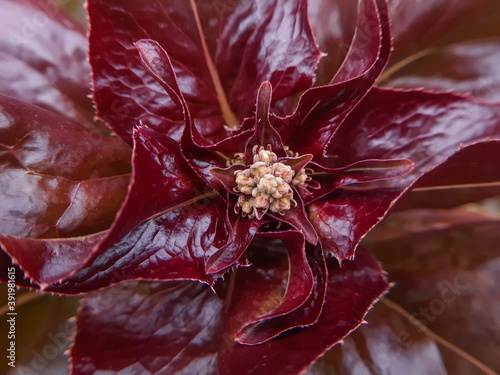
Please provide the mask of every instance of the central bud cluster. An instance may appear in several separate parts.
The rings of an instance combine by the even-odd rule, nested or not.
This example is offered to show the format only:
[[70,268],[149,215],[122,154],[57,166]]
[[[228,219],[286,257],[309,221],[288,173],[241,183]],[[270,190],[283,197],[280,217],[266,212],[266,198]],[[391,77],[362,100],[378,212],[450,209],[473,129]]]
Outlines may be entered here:
[[307,179],[307,175],[303,171],[295,178],[295,171],[289,166],[277,161],[277,156],[268,145],[267,149],[255,146],[253,149],[253,163],[249,168],[235,172],[235,181],[237,185],[234,190],[240,194],[235,210],[238,214],[241,210],[243,216],[247,215],[251,218],[256,216],[260,218],[268,211],[282,215],[293,206],[295,207],[297,203],[293,198],[293,191],[290,185],[303,185]]

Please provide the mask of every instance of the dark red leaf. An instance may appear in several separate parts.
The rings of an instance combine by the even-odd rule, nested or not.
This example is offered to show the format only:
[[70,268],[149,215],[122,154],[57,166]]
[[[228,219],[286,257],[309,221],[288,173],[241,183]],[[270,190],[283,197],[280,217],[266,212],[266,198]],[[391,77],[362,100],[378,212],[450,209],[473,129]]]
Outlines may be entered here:
[[94,98],[97,108],[97,113],[122,137],[132,143],[132,129],[139,121],[172,137],[179,139],[184,125],[182,112],[141,64],[139,55],[133,43],[142,39],[153,39],[170,52],[175,65],[182,89],[192,104],[191,110],[201,119],[208,119],[204,124],[208,132],[218,130],[222,125],[217,101],[204,59],[203,52],[191,9],[188,1],[165,2],[123,1],[109,1],[93,0],[88,3],[91,29],[89,38],[90,46],[90,60],[94,75]]
[[253,136],[249,139],[245,148],[247,165],[253,163],[253,147],[262,147],[266,148],[269,144],[271,147],[273,152],[277,154],[278,157],[283,157],[287,155],[283,147],[283,143],[280,136],[270,123],[269,114],[272,92],[272,87],[270,82],[266,81],[261,85],[257,94],[257,98],[255,114],[255,128]]
[[260,227],[268,223],[269,219],[263,219],[259,220],[255,218],[242,217],[234,212],[234,202],[228,199],[227,208],[227,215],[230,228],[230,235],[225,245],[219,250],[208,258],[206,265],[206,270],[207,274],[219,273],[225,271],[234,266],[243,255],[247,248],[250,244]]
[[385,66],[390,53],[391,46],[389,26],[385,1],[381,0],[377,4],[372,0],[362,0],[358,11],[357,28],[350,50],[342,66],[333,79],[331,85],[313,88],[305,92],[300,99],[296,110],[293,115],[283,119],[276,118],[272,123],[281,136],[284,142],[291,150],[300,154],[308,153],[321,157],[326,147],[334,133],[347,116],[372,87]]
[[348,52],[356,27],[356,18],[358,10],[358,2],[347,0],[309,0],[309,17],[315,38],[319,46],[321,51],[325,53],[321,60],[317,70],[317,84],[322,85],[328,84],[332,79],[344,60]]
[[90,68],[87,61],[87,42],[83,28],[65,14],[57,3],[44,1],[28,0],[2,0],[0,19],[0,33],[4,36],[0,41],[0,60],[1,68],[0,91],[27,103],[39,105],[77,120],[91,122],[93,114],[91,103],[88,97],[90,93]]
[[500,140],[491,140],[465,147],[453,155],[444,162],[417,180],[410,194],[405,195],[397,204],[397,209],[402,209],[418,207],[443,208],[449,208],[495,196],[500,195],[500,173],[498,156],[500,156]]
[[216,57],[217,65],[232,107],[239,118],[252,116],[254,108],[248,105],[254,102],[258,89],[263,82],[269,81],[273,88],[273,101],[292,95],[310,87],[313,82],[314,72],[320,58],[320,53],[313,38],[307,15],[307,2],[303,0],[274,0],[270,1],[259,0],[255,1],[241,1],[222,26]]
[[391,375],[395,374],[418,375],[426,374],[431,375],[449,375],[442,362],[438,345],[430,339],[427,335],[411,324],[403,317],[382,303],[378,303],[368,314],[366,318],[368,324],[363,325],[345,339],[343,345],[337,345],[316,362],[305,374],[310,375]]
[[0,166],[2,173],[2,179],[0,183],[0,196],[3,203],[0,209],[0,231],[5,235],[39,238],[56,238],[86,235],[107,229],[112,222],[125,196],[129,178],[129,165],[130,151],[128,145],[116,138],[104,135],[94,128],[82,125],[59,115],[29,104],[24,104],[8,97],[0,96],[2,127],[0,131],[1,142],[0,149]]
[[391,180],[379,187],[368,185],[362,188],[338,191],[326,199],[309,205],[310,218],[321,238],[321,242],[325,249],[341,259],[354,255],[355,246],[368,231],[382,219],[397,199],[416,179],[447,159],[465,146],[481,142],[500,134],[499,105],[478,102],[450,94],[434,94],[423,92],[374,89],[341,126],[330,143],[327,154],[335,164],[344,165],[367,159],[407,158],[415,164],[412,171],[403,178]]
[[314,227],[309,220],[306,214],[304,204],[300,195],[296,195],[295,200],[297,204],[295,207],[291,207],[283,216],[268,211],[267,214],[268,215],[276,220],[285,222],[289,224],[296,229],[302,232],[308,242],[314,245],[318,243],[318,236]]
[[386,191],[374,190],[376,191],[344,192],[335,192],[325,199],[316,202],[309,205],[309,218],[317,233],[321,246],[327,253],[331,254],[341,261],[350,258],[354,256],[356,247],[364,236],[368,233],[371,228],[379,222],[389,208],[389,203],[396,199],[398,195],[398,191]]
[[390,75],[389,81],[384,81],[384,85],[391,87],[404,88],[424,88],[428,90],[445,91],[452,90],[459,93],[469,94],[491,101],[500,101],[500,68],[498,64],[500,57],[500,38],[482,40],[460,43],[433,50],[419,59]]
[[451,1],[431,0],[424,2],[417,0],[407,0],[403,1],[392,1],[389,10],[391,15],[395,49],[392,60],[397,61],[409,55],[416,53],[425,52],[427,48],[475,38],[498,35],[498,21],[500,17],[500,4],[494,0],[455,0]]
[[205,275],[205,259],[226,244],[228,240],[225,215],[226,211],[226,202],[200,181],[184,160],[177,143],[166,136],[146,127],[140,127],[135,133],[134,167],[132,181],[128,195],[115,221],[104,239],[94,251],[94,256],[81,271],[61,285],[51,287],[50,290],[71,294],[101,288],[120,281],[139,278],[149,280],[194,279],[212,283],[219,275]]
[[[411,314],[413,319],[419,322],[495,371],[500,371],[500,360],[497,354],[500,346],[498,318],[500,310],[500,294],[498,289],[500,260],[498,249],[499,237],[499,218],[461,209],[454,210],[413,210],[395,213],[373,232],[367,245],[382,261],[396,284],[389,297],[401,305]],[[450,374],[476,374],[484,373],[469,362],[457,361],[457,354],[443,349],[443,358]]]
[[[189,106],[193,119],[203,135],[212,135],[211,139],[217,139],[216,133],[223,133],[224,117],[231,108],[224,108],[226,94],[241,119],[252,114],[257,90],[262,82],[268,80],[275,86],[275,99],[295,93],[310,85],[319,56],[307,22],[305,1],[297,0],[283,8],[278,5],[279,1],[272,2],[242,3],[223,16],[217,14],[215,6],[210,7],[201,2],[177,1],[146,2],[135,0],[130,2],[93,0],[88,3],[91,24],[90,43],[90,58],[94,73],[94,97],[99,115],[109,123],[115,131],[130,142],[133,127],[139,120],[151,127],[179,140],[183,128],[182,115],[169,98],[140,65],[139,56],[132,44],[141,39],[154,39],[170,56],[182,92]],[[241,14],[253,17],[250,26],[253,32],[244,31],[240,22]],[[218,73],[212,65],[214,60],[224,65],[223,59],[231,64],[231,70],[218,66]],[[262,12],[246,13],[248,4]],[[295,28],[297,16],[302,16],[299,32]],[[206,41],[208,46],[206,51],[202,42]],[[248,52],[242,54],[241,47]],[[232,127],[238,123],[227,123]],[[217,82],[220,75],[222,82]]]
[[[407,159],[389,159],[387,160],[376,159],[372,160],[363,160],[352,164],[342,168],[329,168],[313,162],[308,166],[314,171],[309,175],[320,186],[310,191],[310,194],[304,197],[304,201],[308,204],[336,190],[336,189],[350,185],[356,185],[371,186],[367,183],[392,179],[406,175],[413,168],[413,163]],[[356,186],[351,186],[351,188],[356,188]]]
[[117,286],[109,290],[91,295],[85,298],[77,319],[77,331],[71,353],[74,375],[90,375],[100,371],[109,374],[155,374],[176,373],[218,375],[217,354],[219,349],[221,318],[223,311],[223,303],[207,286],[193,282],[174,282],[170,283],[145,284],[135,283]]
[[77,272],[88,259],[92,252],[92,249],[104,238],[104,232],[85,237],[76,237],[64,239],[42,239],[22,238],[0,235],[0,245],[8,254],[15,264],[19,265],[26,277],[43,289],[52,284],[57,283]]
[[[234,343],[234,336],[244,322],[260,313],[259,290],[255,288],[247,288],[233,293],[224,328],[223,346],[219,354],[220,373],[257,374],[263,373],[282,374],[297,374],[304,370],[319,356],[332,346],[340,341],[361,323],[366,312],[388,287],[378,263],[371,256],[361,251],[354,262],[345,262],[340,269],[333,259],[328,260],[328,279],[327,294],[321,315],[316,323],[309,327],[295,330],[276,339],[268,341],[264,344],[251,346]],[[266,274],[261,274],[263,282]],[[266,294],[261,294],[267,301]],[[242,273],[247,269],[239,269]]]
[[[234,343],[234,336],[239,327],[260,308],[256,303],[254,309],[247,301],[257,301],[258,291],[235,289],[230,301],[223,302],[206,286],[191,282],[184,282],[149,284],[139,283],[117,286],[90,296],[83,300],[83,305],[77,320],[77,332],[71,352],[74,375],[92,374],[99,370],[115,374],[122,372],[148,372],[155,375],[165,372],[216,374],[225,373],[252,374],[257,373],[297,374],[306,368],[320,355],[360,324],[366,312],[388,286],[376,261],[364,252],[360,252],[356,262],[346,262],[342,268],[338,268],[333,260],[329,262],[328,297],[321,316],[315,325],[293,331],[284,336],[261,345],[250,346]],[[270,267],[266,272],[282,274],[277,267]],[[251,267],[237,270],[243,273],[252,269]],[[118,334],[122,340],[115,340]]]
[[[313,274],[306,257],[304,236],[300,232],[286,231],[288,232],[274,233],[270,232],[259,235],[260,238],[278,238],[282,241],[286,251],[287,267],[288,271],[286,287],[286,291],[282,297],[277,299],[282,301],[271,310],[264,314],[246,322],[236,335],[236,340],[242,344],[253,345],[262,343],[278,335],[286,330],[299,326],[299,324],[287,315],[291,313],[302,306],[316,290],[313,290],[314,284]],[[265,289],[256,285],[261,280],[257,278],[255,285],[250,279],[246,281],[249,286],[237,286],[242,288],[261,289]],[[266,284],[274,282],[280,284],[283,280],[275,280],[265,279]],[[270,293],[266,298],[272,298],[276,297]],[[310,324],[314,323],[317,318],[317,316],[310,321]],[[263,250],[267,252],[270,246],[268,246]],[[256,276],[255,269],[252,274]],[[284,319],[286,324],[282,324]],[[263,308],[267,304],[263,304]]]

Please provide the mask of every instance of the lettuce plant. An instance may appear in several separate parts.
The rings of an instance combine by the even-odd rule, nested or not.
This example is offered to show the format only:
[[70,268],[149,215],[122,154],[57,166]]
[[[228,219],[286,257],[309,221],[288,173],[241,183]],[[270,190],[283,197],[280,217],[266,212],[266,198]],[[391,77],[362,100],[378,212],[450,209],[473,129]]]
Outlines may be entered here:
[[[438,2],[421,5],[375,0],[346,1],[320,0],[187,1],[89,0],[88,65],[86,34],[55,6],[28,0],[1,0],[4,38],[0,45],[2,68],[0,87],[1,177],[0,237],[2,266],[16,268],[18,285],[54,294],[83,295],[70,355],[73,374],[297,374],[301,373],[384,374],[405,372],[437,374],[456,373],[454,354],[466,373],[492,373],[500,368],[499,359],[471,347],[464,335],[453,334],[477,305],[499,307],[490,295],[474,300],[483,290],[473,272],[486,272],[493,283],[499,276],[494,244],[496,217],[454,207],[499,194],[500,108],[498,102],[498,69],[488,58],[499,51],[499,39],[413,51],[454,29],[465,14],[485,10],[465,0],[424,33]],[[370,314],[374,323],[355,331],[365,322],[366,314],[394,285],[393,291]],[[474,231],[469,247],[455,241],[468,228]],[[451,303],[455,315],[446,326],[435,323],[447,315]],[[465,285],[456,275],[466,269],[470,277]],[[446,78],[444,69],[452,66],[458,78]],[[480,91],[475,85],[485,74],[490,78]],[[389,365],[382,363],[381,348],[390,353]],[[498,329],[490,336],[498,348]],[[440,336],[459,339],[456,346]],[[468,304],[457,303],[471,293]],[[394,46],[394,60],[386,70]],[[441,355],[437,343],[449,351]],[[458,77],[467,68],[468,79]]]

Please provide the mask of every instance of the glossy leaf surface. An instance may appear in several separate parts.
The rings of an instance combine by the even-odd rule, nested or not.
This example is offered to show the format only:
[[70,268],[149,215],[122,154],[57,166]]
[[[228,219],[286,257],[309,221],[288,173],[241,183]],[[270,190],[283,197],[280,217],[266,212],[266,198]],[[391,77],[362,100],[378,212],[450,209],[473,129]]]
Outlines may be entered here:
[[431,375],[448,375],[442,360],[438,345],[412,324],[405,318],[395,312],[380,301],[368,314],[366,318],[367,322],[345,339],[343,345],[339,345],[333,348],[305,373],[309,375],[320,375],[324,374],[335,375],[394,375],[403,373],[409,375],[419,375],[424,373]]
[[[292,332],[284,339],[273,340],[261,345],[251,346],[234,343],[234,329],[249,317],[249,304],[241,301],[251,296],[251,291],[238,289],[242,281],[251,275],[246,272],[242,274],[229,301],[223,301],[206,286],[192,282],[183,282],[148,284],[135,283],[122,285],[91,295],[85,299],[77,321],[77,333],[71,353],[75,374],[91,374],[100,370],[114,374],[122,371],[149,372],[155,374],[164,372],[193,373],[200,372],[209,374],[228,373],[254,374],[264,368],[279,374],[298,373],[309,365],[319,355],[360,323],[366,311],[388,286],[376,261],[365,253],[360,254],[359,259],[340,268],[329,262],[328,291],[327,302],[317,323],[311,327]],[[299,343],[310,342],[306,350]],[[253,299],[263,295],[256,290]],[[123,340],[115,340],[119,331]],[[346,298],[350,299],[351,304],[343,304]],[[225,306],[230,303],[229,311]],[[294,351],[298,355],[290,356]],[[354,305],[356,313],[352,314]]]
[[474,143],[494,137],[500,133],[499,108],[495,105],[478,102],[449,94],[432,94],[424,92],[373,89],[369,94],[337,131],[327,151],[330,161],[324,160],[334,165],[346,165],[360,160],[372,158],[406,158],[414,163],[412,171],[403,178],[386,181],[382,186],[374,185],[336,192],[331,196],[310,205],[310,219],[320,235],[321,242],[326,249],[341,260],[353,255],[355,246],[367,232],[383,218],[395,200],[419,177],[455,153],[469,143]]
[[[90,43],[91,62],[94,73],[94,98],[97,104],[98,114],[121,136],[130,142],[133,126],[140,120],[149,126],[162,131],[176,139],[180,138],[183,126],[182,115],[169,98],[141,65],[133,43],[141,39],[154,39],[170,55],[179,82],[179,86],[187,101],[194,120],[200,130],[207,136],[223,131],[224,120],[219,105],[227,99],[240,120],[252,114],[255,97],[260,83],[268,79],[275,87],[275,99],[280,99],[310,86],[319,57],[307,20],[306,2],[302,0],[287,1],[285,6],[279,1],[242,2],[219,18],[214,6],[195,1],[155,2],[132,1],[127,3],[94,0],[89,2],[89,10],[91,26]],[[246,19],[245,23],[241,22],[242,16]],[[220,83],[214,75],[220,76]],[[239,123],[227,124],[233,126]]]
[[[369,245],[379,259],[383,261],[396,285],[391,293],[391,298],[398,302],[422,324],[475,358],[494,371],[499,371],[500,365],[497,354],[499,345],[498,334],[498,317],[500,309],[497,284],[499,275],[498,232],[499,222],[498,217],[486,215],[462,209],[454,210],[412,210],[395,214],[373,233]],[[483,373],[469,362],[464,363],[456,361],[456,354],[443,350],[443,358],[449,373],[464,374]],[[467,327],[467,329],[456,329],[456,327]]]

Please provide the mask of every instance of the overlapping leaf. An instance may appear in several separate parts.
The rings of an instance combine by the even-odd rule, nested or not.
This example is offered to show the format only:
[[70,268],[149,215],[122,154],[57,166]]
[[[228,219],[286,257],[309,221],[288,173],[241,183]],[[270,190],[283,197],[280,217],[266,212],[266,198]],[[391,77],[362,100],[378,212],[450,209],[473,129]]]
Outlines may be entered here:
[[461,209],[453,210],[412,210],[396,213],[374,232],[368,246],[383,261],[396,285],[392,291],[390,296],[412,314],[413,318],[439,335],[472,356],[483,365],[483,371],[466,358],[457,362],[457,353],[444,349],[441,354],[450,374],[483,374],[485,366],[490,368],[491,373],[500,371],[500,362],[496,354],[500,343],[498,339],[498,316],[500,309],[497,286],[499,274],[498,234],[499,222],[498,217]]
[[409,322],[403,317],[382,303],[378,303],[369,313],[366,318],[368,324],[362,326],[345,339],[343,345],[339,345],[333,348],[307,371],[306,375],[389,375],[396,374],[419,375],[423,374],[434,375],[448,375],[442,360],[438,345],[434,342],[423,332]]
[[138,278],[147,280],[196,279],[207,283],[215,280],[217,275],[207,276],[205,272],[205,259],[225,244],[228,238],[226,226],[226,203],[215,192],[207,188],[195,175],[182,157],[178,144],[166,136],[144,126],[135,131],[134,170],[132,181],[127,198],[110,230],[94,252],[93,259],[79,272],[60,286],[52,286],[50,290],[68,293],[76,293],[101,288],[120,281]]
[[386,181],[383,186],[357,186],[349,190],[345,189],[310,205],[310,219],[315,226],[324,248],[340,259],[344,259],[353,255],[355,247],[366,233],[382,219],[404,190],[408,188],[417,178],[448,158],[465,146],[487,140],[500,134],[499,108],[495,105],[478,102],[450,94],[433,94],[424,92],[372,89],[369,95],[361,102],[337,131],[327,151],[328,158],[323,162],[335,165],[346,165],[363,159],[406,158],[414,163],[412,171],[404,178]]
[[[306,2],[302,0],[287,1],[285,7],[278,1],[242,2],[235,7],[228,7],[228,12],[217,14],[216,7],[193,1],[155,1],[150,2],[134,1],[129,2],[93,0],[88,3],[91,24],[90,45],[91,62],[94,73],[94,97],[99,115],[120,135],[130,142],[133,126],[140,120],[149,126],[162,131],[178,140],[183,129],[182,114],[160,87],[141,65],[133,43],[141,39],[154,39],[169,54],[179,81],[180,88],[187,101],[194,120],[203,135],[215,137],[214,133],[223,132],[224,119],[219,104],[229,102],[240,119],[252,114],[256,92],[262,81],[269,80],[276,86],[276,100],[310,86],[319,57],[307,20]],[[243,16],[247,22],[240,23]],[[222,83],[214,76],[221,77]],[[233,127],[239,123],[229,123]],[[223,112],[231,109],[222,108]]]
[[88,97],[90,93],[90,70],[87,60],[87,43],[84,29],[77,24],[55,3],[30,0],[15,1],[11,0],[1,0],[2,11],[0,15],[0,31],[3,37],[0,42],[0,92],[28,103],[38,105],[82,122],[90,123],[93,115],[91,102]]
[[[274,267],[269,263],[256,261],[256,269],[240,269],[232,294],[226,296],[224,301],[207,287],[191,282],[122,285],[86,298],[77,320],[77,332],[71,353],[76,375],[91,374],[97,371],[107,371],[112,374],[128,371],[159,373],[166,372],[191,373],[201,372],[209,374],[230,373],[250,374],[268,371],[277,374],[299,373],[327,349],[360,324],[366,311],[388,286],[376,261],[365,253],[361,253],[356,262],[347,262],[341,269],[330,261],[326,303],[318,322],[313,326],[292,332],[282,339],[272,340],[262,345],[251,346],[238,344],[234,340],[234,335],[241,325],[251,317],[263,312],[262,298],[267,302],[265,307],[270,308],[276,304],[264,290],[272,287],[268,282],[264,283],[266,275],[271,276],[272,281],[282,282],[280,267]],[[253,281],[261,280],[260,289],[240,288]],[[275,285],[276,297],[285,290],[282,285]],[[117,334],[127,338],[126,342],[115,339]],[[271,260],[271,254],[267,254],[267,261]]]
[[429,90],[440,91],[452,90],[458,93],[468,94],[491,101],[500,101],[500,71],[497,63],[500,57],[500,38],[494,38],[460,43],[433,50],[411,63],[393,73],[383,83],[389,87],[406,88],[418,88],[423,87]]

